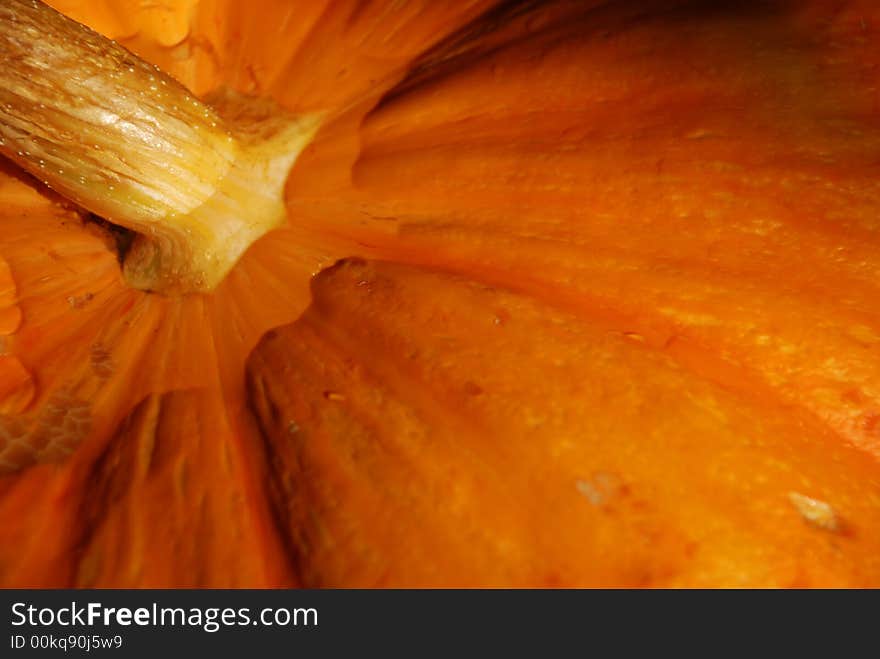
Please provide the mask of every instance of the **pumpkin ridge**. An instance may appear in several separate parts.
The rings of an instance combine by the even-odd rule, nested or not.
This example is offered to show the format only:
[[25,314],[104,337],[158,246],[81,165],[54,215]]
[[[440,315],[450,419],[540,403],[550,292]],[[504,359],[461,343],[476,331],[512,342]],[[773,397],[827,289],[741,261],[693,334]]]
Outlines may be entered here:
[[[308,535],[311,550],[297,560],[305,585],[425,585],[436,570],[487,585],[603,585],[679,586],[713,582],[734,585],[789,583],[843,585],[868,577],[879,566],[873,558],[857,565],[835,559],[825,568],[810,558],[825,542],[821,533],[832,533],[846,550],[867,557],[872,505],[860,500],[860,485],[838,472],[833,489],[819,466],[827,450],[867,474],[877,469],[874,459],[843,445],[818,422],[770,412],[777,404],[748,392],[735,392],[695,377],[664,354],[623,337],[613,337],[583,320],[551,311],[543,303],[457,277],[400,264],[343,262],[316,279],[313,306],[300,320],[265,337],[248,359],[249,383],[261,382],[255,412],[287,479],[301,484],[285,492],[290,533]],[[576,468],[589,480],[591,471],[617,474],[619,494],[581,510]],[[828,503],[837,519],[846,520],[847,534],[807,525],[793,495]],[[414,425],[398,405],[420,416],[424,411],[414,388],[456,410]],[[526,352],[509,343],[488,343],[477,333],[487,331],[540,337],[542,343]],[[582,538],[581,559],[611,541],[615,549],[593,559],[615,576],[590,574],[588,559],[573,565],[574,538]],[[549,369],[557,354],[565,365],[581,363],[582,379],[559,385]],[[533,375],[499,381],[508,359],[540,366]],[[431,555],[401,553],[394,547],[400,532],[411,546],[427,538],[436,545]],[[627,391],[640,389],[637,372],[651,381],[649,403],[629,403]],[[483,431],[462,438],[453,419],[489,420]],[[679,440],[698,458],[691,471],[676,462]],[[418,478],[412,474],[397,445],[422,455]],[[633,378],[607,375],[605,360],[628,363]],[[803,552],[772,539],[783,528],[798,535]],[[344,333],[347,349],[325,347],[328,326]],[[543,546],[535,526],[557,529],[548,537],[567,550]],[[396,491],[380,508],[386,516],[374,517],[375,504],[358,501]],[[557,421],[543,432],[559,405],[580,420]],[[488,543],[464,552],[454,544],[462,536]],[[491,475],[506,465],[516,478],[497,485]],[[538,568],[538,554],[562,571],[551,577]],[[531,428],[521,404],[548,418]],[[588,413],[602,408],[592,391],[616,410],[614,417]],[[538,503],[501,494],[509,488],[532,495]],[[511,307],[499,323],[489,322],[496,307]],[[475,408],[456,399],[455,390],[473,398]],[[568,527],[555,519],[563,511],[573,539],[559,531]],[[400,284],[400,293],[381,284],[384,277]],[[440,506],[427,520],[420,511],[428,505]],[[636,365],[644,362],[666,366],[650,372]],[[551,405],[535,403],[535,395],[550,395]],[[733,468],[736,456],[750,463],[747,469]],[[407,375],[401,380],[387,375],[398,367]],[[531,322],[560,329],[539,332]],[[723,551],[738,567],[724,567]],[[474,451],[483,459],[472,463],[466,457]],[[308,522],[307,509],[321,521]],[[557,340],[574,352],[560,352]],[[469,375],[479,388],[465,386]],[[475,349],[490,356],[479,361]],[[370,429],[382,422],[378,437]],[[608,356],[601,346],[615,347]]]
[[[244,460],[229,460],[230,436],[216,428],[236,425],[230,417],[212,420],[196,411],[211,403],[212,393],[198,389],[151,395],[135,408],[91,468],[83,499],[84,519],[90,519],[89,532],[83,536],[76,569],[76,587],[100,587],[108,583],[148,583],[160,588],[173,584],[197,587],[239,587],[238,578],[247,583],[291,583],[292,578],[279,553],[275,531],[264,525],[267,513],[253,503],[264,499],[259,489],[247,491],[256,484],[232,478],[240,492],[227,492],[227,481],[200,474],[196,462],[188,465],[179,455],[184,445],[188,454],[210,460],[219,474],[248,469]],[[221,521],[232,528],[251,527],[242,543],[258,560],[246,564],[229,561],[242,547],[216,545],[211,539],[219,520],[208,512],[208,506],[218,506],[225,496],[247,510]],[[144,510],[143,497],[157,501],[148,514],[161,517],[169,516],[184,531],[172,537],[156,536],[151,528],[132,524],[129,528],[114,529],[113,518],[127,509]],[[157,547],[168,541],[177,546],[178,564],[168,566],[151,561]],[[203,565],[208,556],[217,556],[227,573],[222,577]],[[203,488],[218,490],[213,502],[204,496]],[[190,524],[204,529],[202,533],[191,533]],[[189,502],[197,495],[199,504]]]
[[[725,344],[695,333],[686,325],[679,323],[656,310],[622,307],[605,297],[573,292],[526,275],[520,276],[515,286],[510,286],[510,276],[503,270],[475,266],[471,263],[454,264],[435,251],[418,253],[408,249],[395,252],[385,252],[383,256],[394,262],[423,267],[517,293],[598,324],[608,332],[636,336],[651,348],[671,357],[681,366],[699,377],[751,398],[773,400],[782,408],[801,410],[799,414],[813,419],[850,445],[880,461],[880,444],[862,431],[829,418],[812,404],[785,394],[782,383],[770,381],[766,374],[743,358],[748,355],[748,345]],[[864,414],[870,414],[870,401],[865,406]],[[314,304],[321,305],[318,298]]]

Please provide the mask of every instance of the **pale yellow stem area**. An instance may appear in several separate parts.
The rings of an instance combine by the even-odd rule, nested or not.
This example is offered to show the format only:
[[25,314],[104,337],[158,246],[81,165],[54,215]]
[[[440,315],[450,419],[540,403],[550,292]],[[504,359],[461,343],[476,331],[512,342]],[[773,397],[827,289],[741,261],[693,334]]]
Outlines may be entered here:
[[93,213],[138,233],[124,263],[124,276],[133,287],[167,293],[207,292],[214,290],[252,242],[284,222],[283,186],[291,166],[319,127],[317,115],[294,117],[261,100],[236,121],[225,121],[218,112],[191,95],[182,85],[114,42],[69,19],[37,0],[2,0],[0,14],[0,151],[46,184]]

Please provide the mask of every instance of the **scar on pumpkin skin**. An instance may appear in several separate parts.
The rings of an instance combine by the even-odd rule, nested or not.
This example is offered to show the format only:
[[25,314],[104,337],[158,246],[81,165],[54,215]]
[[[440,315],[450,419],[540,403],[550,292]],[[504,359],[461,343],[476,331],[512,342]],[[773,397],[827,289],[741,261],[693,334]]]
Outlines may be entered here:
[[91,428],[91,412],[89,403],[75,397],[69,390],[59,390],[54,393],[40,410],[30,420],[21,416],[0,415],[0,475],[13,473],[39,463],[61,462],[87,437]]
[[94,293],[88,292],[84,294],[79,296],[68,296],[66,299],[71,308],[76,309],[80,309],[84,307],[94,298]]
[[110,351],[103,343],[97,342],[91,345],[89,358],[92,371],[102,380],[111,377],[116,368]]
[[594,506],[599,507],[603,506],[611,499],[618,495],[621,488],[620,482],[617,476],[608,472],[601,471],[595,473],[591,479],[580,479],[576,481],[576,489],[582,495]]

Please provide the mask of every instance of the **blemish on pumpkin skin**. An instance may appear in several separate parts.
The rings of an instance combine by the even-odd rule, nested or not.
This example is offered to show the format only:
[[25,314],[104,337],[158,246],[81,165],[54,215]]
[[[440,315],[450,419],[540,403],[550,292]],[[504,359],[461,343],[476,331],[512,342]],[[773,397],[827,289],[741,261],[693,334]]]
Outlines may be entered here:
[[93,372],[101,379],[106,379],[112,376],[115,369],[115,365],[109,350],[100,343],[93,343],[90,349],[90,365]]
[[463,384],[464,393],[469,396],[477,396],[483,393],[483,388],[471,381],[468,381]]
[[831,505],[826,502],[795,492],[788,492],[788,499],[800,514],[806,523],[816,528],[834,533],[839,533],[842,528],[841,522],[838,515]]
[[576,481],[575,486],[578,492],[586,498],[593,506],[602,507],[621,493],[621,484],[618,477],[608,472],[600,471],[593,474],[590,479],[580,479]]
[[335,402],[341,402],[346,400],[345,396],[340,393],[332,391],[326,391],[323,393],[324,399]]
[[83,308],[90,302],[91,302],[94,296],[90,291],[84,294],[79,296],[68,296],[66,300],[70,307],[74,309],[79,309]]

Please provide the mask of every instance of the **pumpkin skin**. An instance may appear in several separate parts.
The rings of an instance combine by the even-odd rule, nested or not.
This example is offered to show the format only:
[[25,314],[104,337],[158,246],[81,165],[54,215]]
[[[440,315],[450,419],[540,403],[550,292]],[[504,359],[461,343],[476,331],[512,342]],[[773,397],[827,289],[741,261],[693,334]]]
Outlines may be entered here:
[[804,410],[790,409],[765,391],[750,396],[697,376],[670,355],[628,335],[514,293],[452,275],[381,262],[345,261],[314,279],[312,307],[294,325],[268,333],[248,361],[252,396],[270,446],[279,486],[278,502],[288,521],[300,575],[307,586],[413,586],[431,584],[462,586],[653,586],[856,585],[870,581],[880,568],[875,458],[850,446]]
[[[170,298],[128,289],[121,278],[114,238],[87,221],[81,213],[6,165],[0,185],[4,231],[0,233],[4,395],[0,423],[0,582],[6,587],[279,587],[299,584],[264,493],[268,479],[263,443],[245,399],[244,359],[265,331],[295,319],[309,303],[308,281],[312,274],[357,250],[355,240],[317,235],[293,223],[254,245],[214,295]],[[259,3],[242,18],[239,3],[164,3],[158,6],[115,2],[56,2],[56,8],[112,36],[165,69],[200,94],[225,85],[242,92],[268,96],[293,113],[350,105],[352,111],[326,130],[314,146],[329,151],[356,139],[352,130],[385,89],[402,77],[412,57],[481,13],[488,4],[460,2],[450,7],[329,2],[293,7],[285,1]],[[161,423],[165,404],[181,410],[181,400],[199,401],[186,422]],[[294,62],[306,42],[322,53],[322,74],[310,58],[300,66]],[[165,445],[168,452],[134,448]],[[210,499],[217,507],[201,508],[197,502]],[[284,26],[301,25],[297,34]],[[388,39],[400,31],[406,38]]]
[[[125,288],[109,238],[10,171],[3,179],[2,296],[5,468],[0,485],[0,575],[3,585],[195,586],[362,585],[716,585],[859,586],[880,584],[880,359],[878,191],[880,97],[876,88],[878,10],[868,2],[747,4],[643,2],[560,2],[489,9],[489,4],[306,3],[294,17],[291,3],[178,3],[168,12],[115,12],[120,3],[58,3],[59,9],[125,42],[202,94],[222,84],[271,97],[292,111],[349,107],[303,155],[288,182],[289,226],[256,243],[214,296],[165,300]],[[351,254],[374,259],[324,268]]]

